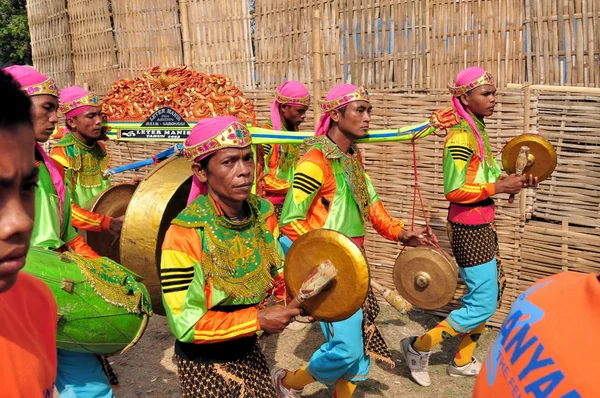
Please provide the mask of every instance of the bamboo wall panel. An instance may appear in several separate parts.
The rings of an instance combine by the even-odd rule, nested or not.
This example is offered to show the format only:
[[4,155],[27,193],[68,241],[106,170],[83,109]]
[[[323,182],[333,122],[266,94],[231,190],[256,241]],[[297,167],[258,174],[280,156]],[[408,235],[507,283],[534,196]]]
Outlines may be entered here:
[[313,79],[313,61],[311,51],[311,38],[314,12],[318,10],[321,16],[320,30],[322,57],[321,55],[324,83],[324,90],[338,83],[343,82],[343,78],[340,62],[340,42],[338,0],[299,0],[292,2],[285,0],[256,0],[256,31],[254,37],[254,41],[256,49],[256,87],[262,89],[273,89],[286,80],[298,80],[310,87]]
[[56,82],[59,88],[74,84],[74,70],[72,56],[71,36],[67,11],[65,0],[28,0],[27,9],[31,39],[33,66],[43,73],[53,78]]
[[598,52],[600,48],[600,39],[598,21],[600,10],[600,0],[528,0],[528,11],[532,21],[533,45],[534,52],[532,60],[533,82],[541,84],[584,86],[593,86],[598,87],[600,83],[600,70],[598,60]]
[[542,219],[559,222],[567,218],[570,224],[593,227],[600,227],[600,134],[598,133],[600,126],[597,116],[600,112],[600,98],[596,96],[570,95],[566,93],[540,93],[539,98],[539,132],[553,143],[557,151],[558,159],[557,169],[548,181],[543,182],[536,195],[534,210],[534,216]]
[[112,5],[115,35],[118,51],[119,78],[132,78],[155,66],[168,67],[181,65],[183,61],[179,11],[177,0],[152,1],[144,0],[112,0]]
[[250,33],[250,18],[248,1],[230,0],[188,0],[188,7],[192,54],[192,65],[194,69],[208,74],[215,73],[229,75],[239,88],[253,88],[255,79],[253,63],[254,63],[252,44]]
[[115,43],[110,18],[109,6],[107,0],[68,0],[69,21],[72,40],[73,58],[73,64],[75,72],[75,84],[82,86],[84,83],[88,83],[91,90],[101,93],[105,93],[116,79],[117,75],[117,63]]

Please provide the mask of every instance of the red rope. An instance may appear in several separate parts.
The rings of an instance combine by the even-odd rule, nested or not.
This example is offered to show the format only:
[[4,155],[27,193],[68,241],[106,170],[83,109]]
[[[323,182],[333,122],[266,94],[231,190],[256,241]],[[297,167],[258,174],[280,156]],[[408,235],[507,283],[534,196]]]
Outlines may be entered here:
[[[418,166],[416,150],[416,140],[422,137],[430,126],[427,126],[415,134],[414,135],[411,140],[413,161],[414,179],[413,205],[412,210],[411,231],[414,231],[415,227],[417,196],[418,196],[426,228],[428,233],[432,235],[432,230],[428,222],[427,212],[426,212],[422,195],[420,189],[418,174]],[[432,132],[436,137],[442,138],[446,136],[446,130],[444,130],[445,133],[441,134],[436,131]],[[445,254],[444,250],[435,242],[434,246],[443,253]],[[400,254],[405,251],[406,245],[402,249]]]

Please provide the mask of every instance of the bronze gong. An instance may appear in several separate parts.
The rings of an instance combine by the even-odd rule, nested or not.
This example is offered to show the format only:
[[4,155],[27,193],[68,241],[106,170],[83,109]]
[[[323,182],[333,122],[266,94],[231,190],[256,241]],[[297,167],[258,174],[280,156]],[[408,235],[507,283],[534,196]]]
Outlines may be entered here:
[[315,268],[327,260],[331,261],[338,271],[337,275],[324,290],[315,296],[305,301],[301,305],[307,314],[318,320],[332,322],[347,319],[360,309],[366,298],[370,284],[368,264],[359,247],[349,238],[343,234],[336,231],[325,229],[319,229],[307,232],[295,240],[288,252],[285,259],[284,274],[287,291],[293,298],[297,297],[302,284]]
[[[93,212],[106,215],[115,218],[125,215],[129,203],[136,189],[136,185],[132,184],[120,184],[111,187],[91,199],[86,206],[86,209]],[[107,257],[116,262],[121,264],[121,258],[119,238],[107,231],[96,232],[86,231],[86,240],[89,246],[97,253],[102,256]]]
[[525,146],[529,148],[528,161],[527,165],[523,172],[523,175],[532,175],[537,178],[540,182],[548,178],[557,166],[557,155],[553,145],[540,135],[527,133],[517,136],[512,139],[507,143],[502,152],[502,162],[504,170],[509,174],[515,173],[515,166],[521,147]]
[[189,163],[181,156],[175,156],[158,165],[139,185],[133,195],[126,212],[120,242],[120,248],[122,265],[145,278],[143,282],[151,295],[153,311],[161,316],[165,314],[162,303],[159,273],[161,254],[161,249],[166,232],[171,222],[187,205],[187,199],[190,191],[192,171]]
[[412,304],[420,308],[430,310],[441,308],[449,303],[456,291],[458,270],[456,264],[439,251],[432,248],[420,247],[408,249],[397,257],[393,270],[393,278],[395,286],[402,297]]

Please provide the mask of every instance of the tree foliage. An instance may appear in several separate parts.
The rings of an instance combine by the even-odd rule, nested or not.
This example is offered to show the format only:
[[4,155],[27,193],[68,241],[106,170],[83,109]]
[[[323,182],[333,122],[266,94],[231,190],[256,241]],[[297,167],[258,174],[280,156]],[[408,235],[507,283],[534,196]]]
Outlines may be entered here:
[[6,66],[16,64],[32,64],[30,38],[26,8],[26,0],[0,0],[0,66]]

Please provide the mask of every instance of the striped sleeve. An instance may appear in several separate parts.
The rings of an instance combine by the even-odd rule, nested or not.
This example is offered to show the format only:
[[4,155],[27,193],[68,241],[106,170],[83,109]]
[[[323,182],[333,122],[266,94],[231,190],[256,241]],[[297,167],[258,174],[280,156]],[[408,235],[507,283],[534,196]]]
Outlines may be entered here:
[[474,182],[480,165],[480,160],[476,153],[478,146],[474,141],[471,132],[463,129],[451,130],[446,140],[443,162],[444,182],[444,192],[446,197],[450,202],[459,203],[474,203],[486,199],[495,194],[495,187],[493,183],[479,184]]
[[198,230],[172,225],[167,232],[162,249],[160,275],[163,301],[170,327],[172,332],[179,341],[200,344],[217,343],[252,335],[261,328],[258,321],[257,309],[253,307],[231,312],[212,311],[212,288],[202,269],[202,241]]
[[[317,149],[312,149],[301,159],[296,168],[293,177],[291,190],[286,197],[280,221],[281,232],[293,241],[299,236],[311,230],[322,227],[326,214],[321,217],[312,217],[309,221],[309,215],[313,204],[325,182],[325,161],[322,153]],[[314,224],[323,221],[320,225]]]
[[72,224],[75,228],[88,231],[99,232],[105,230],[109,230],[112,218],[108,216],[88,211],[80,207],[74,203],[72,203]]
[[50,154],[51,158],[58,162],[63,166],[66,168],[70,167],[65,147],[55,147],[51,150]]

